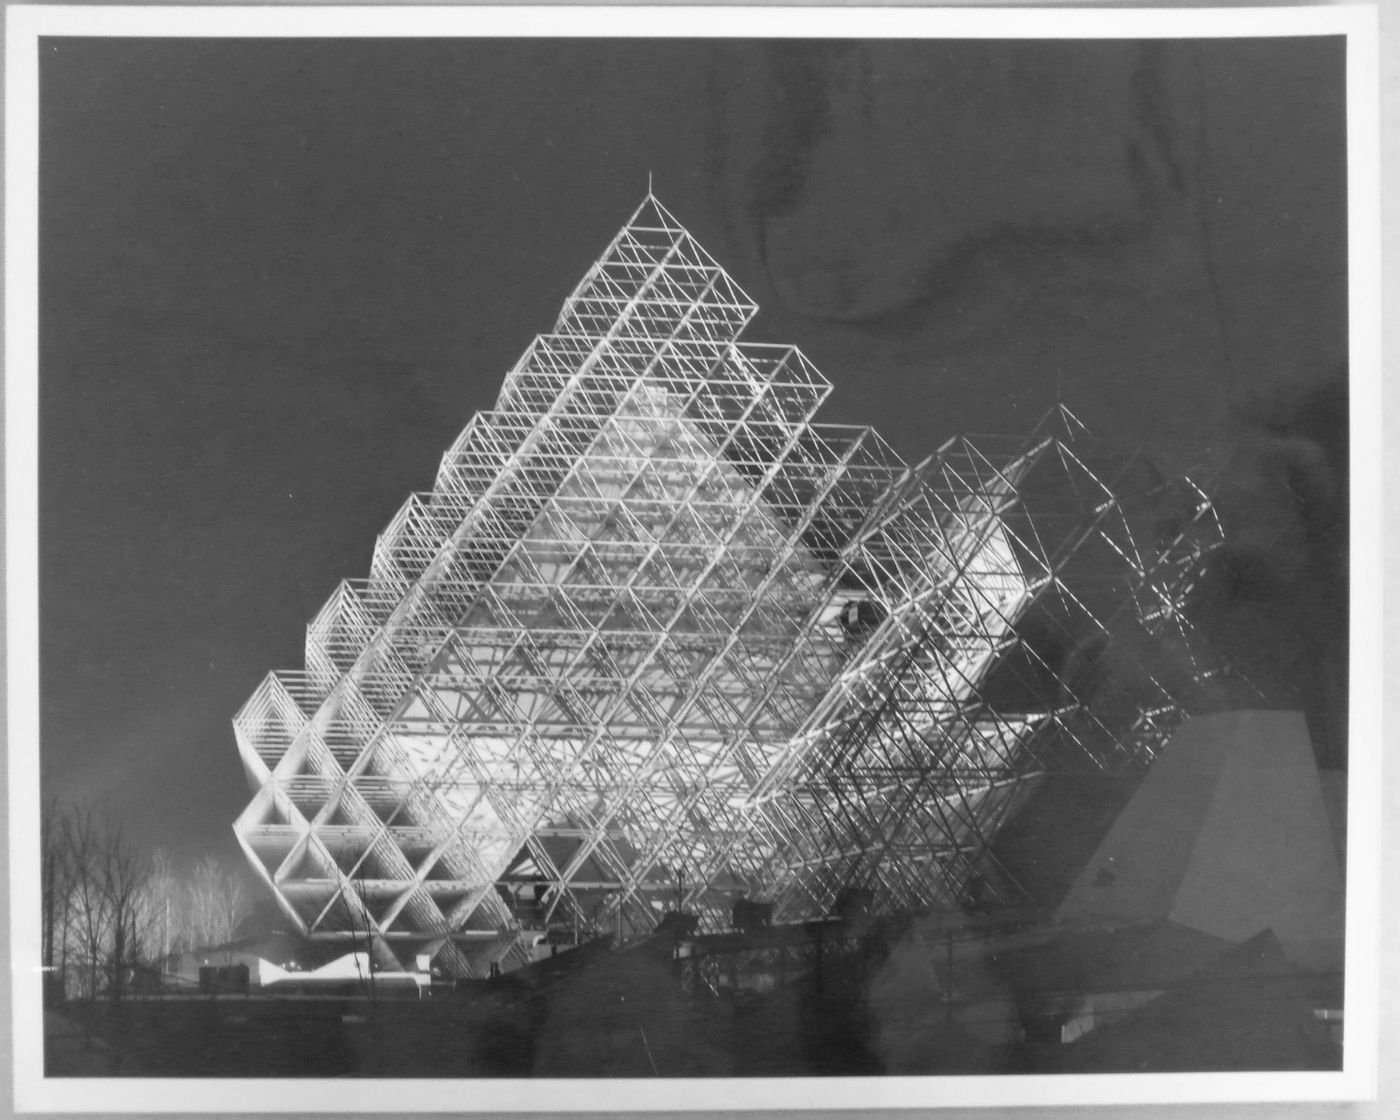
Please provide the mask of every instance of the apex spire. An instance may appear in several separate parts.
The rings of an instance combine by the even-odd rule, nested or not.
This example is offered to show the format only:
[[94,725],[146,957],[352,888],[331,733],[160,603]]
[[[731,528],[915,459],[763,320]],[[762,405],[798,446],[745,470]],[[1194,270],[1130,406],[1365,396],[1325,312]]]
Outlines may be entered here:
[[1033,436],[1038,437],[1050,436],[1066,442],[1071,442],[1078,438],[1088,435],[1088,428],[1061,400],[1057,390],[1056,403],[1045,414],[1033,429]]

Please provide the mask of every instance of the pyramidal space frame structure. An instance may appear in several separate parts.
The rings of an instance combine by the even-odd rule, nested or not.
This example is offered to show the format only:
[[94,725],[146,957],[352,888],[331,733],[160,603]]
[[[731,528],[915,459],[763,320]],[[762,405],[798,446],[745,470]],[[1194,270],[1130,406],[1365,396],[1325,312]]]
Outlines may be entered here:
[[847,888],[867,889],[886,910],[1017,902],[1017,885],[997,867],[987,845],[1045,771],[1143,765],[1180,720],[1182,696],[1211,670],[1196,660],[1183,607],[1220,532],[1210,501],[1187,479],[1164,479],[1137,456],[1094,458],[1073,416],[1057,408],[1027,440],[952,440],[920,465],[907,466],[872,429],[813,423],[830,385],[795,347],[736,341],[758,308],[650,194],[506,378],[495,409],[475,416],[444,457],[432,491],[411,495],[378,540],[368,579],[343,582],[308,626],[304,670],[269,674],[233,721],[254,797],[234,826],[247,857],[300,931],[316,939],[367,939],[384,968],[430,959],[446,973],[470,977],[523,959],[521,926],[645,932],[678,905],[721,929],[737,897],[774,903],[777,920],[826,915]]

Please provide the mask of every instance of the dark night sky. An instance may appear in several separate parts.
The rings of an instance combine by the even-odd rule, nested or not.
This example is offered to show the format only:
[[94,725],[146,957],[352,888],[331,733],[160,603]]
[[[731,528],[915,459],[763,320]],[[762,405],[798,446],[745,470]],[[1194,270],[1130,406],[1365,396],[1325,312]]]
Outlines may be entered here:
[[1343,45],[1340,39],[1130,43],[60,40],[41,46],[41,469],[42,753],[47,793],[109,801],[143,844],[236,857],[230,824],[248,799],[229,720],[268,669],[299,667],[304,626],[341,578],[366,575],[374,538],[410,490],[430,487],[438,458],[475,409],[490,407],[505,373],[638,203],[653,172],[658,196],[764,309],[746,338],[799,344],[836,387],[822,420],[873,424],[908,458],[921,458],[958,430],[1024,433],[1058,395],[1098,433],[1148,445],[1184,466],[1228,464],[1218,489],[1231,524],[1233,559],[1212,593],[1219,635],[1285,698],[1300,688],[1324,752],[1341,755],[1345,450],[1346,290]]

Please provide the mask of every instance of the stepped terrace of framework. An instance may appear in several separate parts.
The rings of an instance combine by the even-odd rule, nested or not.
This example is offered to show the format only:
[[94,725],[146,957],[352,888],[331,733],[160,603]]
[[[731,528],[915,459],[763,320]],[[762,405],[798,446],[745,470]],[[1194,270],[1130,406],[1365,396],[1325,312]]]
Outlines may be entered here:
[[[378,539],[368,579],[343,582],[308,626],[304,670],[269,674],[233,720],[253,797],[234,828],[247,857],[299,930],[317,939],[369,940],[383,968],[430,960],[449,974],[470,976],[524,959],[520,924],[644,932],[677,905],[721,928],[736,897],[771,901],[780,920],[825,914],[854,885],[893,910],[1015,900],[1017,888],[987,852],[990,840],[1046,768],[1142,764],[1180,719],[1179,688],[1143,662],[1121,672],[1105,719],[1027,630],[1084,640],[1122,625],[1186,653],[1188,677],[1199,680],[1183,606],[1220,531],[1210,501],[1188,481],[1152,478],[1138,459],[1090,462],[1072,416],[1059,408],[1024,442],[955,440],[910,468],[870,429],[812,422],[831,386],[795,347],[737,342],[757,307],[650,194],[506,378],[495,409],[476,415],[445,455],[431,492],[412,494]],[[1071,585],[1075,567],[1112,570],[1091,595]],[[1113,486],[1149,494],[1151,517],[1135,515]],[[1029,497],[1060,494],[1032,518]],[[1051,688],[1005,687],[1047,677]]]

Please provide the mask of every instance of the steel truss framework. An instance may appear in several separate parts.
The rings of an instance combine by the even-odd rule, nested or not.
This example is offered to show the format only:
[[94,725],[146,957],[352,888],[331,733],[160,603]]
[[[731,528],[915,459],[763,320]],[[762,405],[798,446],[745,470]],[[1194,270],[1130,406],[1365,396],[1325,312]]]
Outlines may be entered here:
[[757,307],[650,195],[566,302],[552,332],[538,337],[507,376],[495,409],[475,416],[444,457],[432,491],[411,495],[378,540],[368,579],[343,582],[308,626],[304,671],[269,674],[233,721],[254,797],[234,828],[248,858],[300,929],[318,938],[369,937],[386,968],[425,954],[453,975],[477,975],[518,949],[519,892],[531,893],[537,921],[649,931],[664,907],[680,904],[720,928],[736,895],[773,901],[780,919],[827,913],[844,887],[872,888],[880,905],[900,909],[1014,898],[1015,884],[997,873],[986,847],[1036,774],[1067,766],[1111,767],[1145,762],[1178,719],[1181,690],[1208,672],[1194,660],[1183,605],[1220,531],[1210,501],[1186,479],[1163,480],[1134,457],[1093,461],[1073,417],[1059,408],[1025,442],[955,440],[910,468],[870,429],[812,422],[831,386],[795,347],[737,342]]

